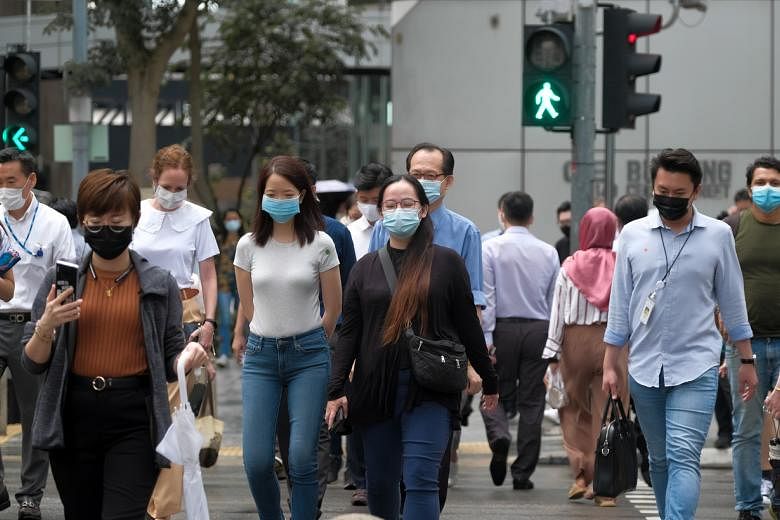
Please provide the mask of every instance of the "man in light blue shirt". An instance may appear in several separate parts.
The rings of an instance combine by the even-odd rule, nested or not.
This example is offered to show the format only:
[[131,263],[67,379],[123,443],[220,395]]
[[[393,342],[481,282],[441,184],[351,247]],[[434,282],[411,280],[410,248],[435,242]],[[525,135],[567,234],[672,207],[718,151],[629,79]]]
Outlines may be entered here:
[[516,437],[517,457],[511,466],[513,489],[528,490],[533,488],[531,477],[538,462],[541,445],[542,423],[545,399],[544,375],[549,360],[542,358],[547,336],[555,283],[559,269],[557,249],[532,235],[527,227],[533,223],[533,200],[528,194],[517,191],[502,196],[502,218],[507,226],[503,234],[483,243],[484,290],[487,304],[482,315],[482,326],[488,348],[495,346],[496,368],[499,375],[499,390],[501,405],[491,412],[481,410],[484,421],[489,445],[493,454],[490,465],[491,478],[496,486],[501,485],[506,477],[508,452],[511,442],[508,415],[517,411],[519,417]]
[[611,292],[608,323],[604,339],[607,346],[604,362],[604,389],[616,398],[621,384],[616,371],[620,348],[629,348],[629,386],[649,449],[651,478],[660,516],[666,520],[686,520],[694,518],[700,492],[700,455],[713,414],[717,390],[718,368],[722,340],[713,315],[718,307],[725,327],[743,362],[736,376],[743,400],[753,397],[757,382],[750,340],[752,334],[747,315],[742,277],[729,225],[700,214],[692,205],[701,190],[702,171],[692,152],[682,149],[665,149],[651,163],[654,203],[659,212],[632,222],[623,227]]
[[[454,183],[454,157],[450,150],[431,143],[424,142],[414,146],[406,157],[406,171],[420,181],[429,200],[429,215],[434,227],[434,244],[450,248],[460,254],[464,261],[470,279],[470,283],[476,308],[475,312],[480,313],[485,304],[485,298],[482,288],[482,278],[481,243],[479,230],[470,220],[444,207],[444,198]],[[445,453],[439,476],[440,502],[442,510],[446,500],[448,484],[454,483],[454,479],[449,479],[451,451],[449,448]],[[380,219],[374,227],[368,251],[375,251],[385,246],[390,238]],[[480,390],[481,380],[474,370],[469,365],[469,384],[467,392],[472,395]],[[457,452],[460,431],[451,444],[452,451]]]

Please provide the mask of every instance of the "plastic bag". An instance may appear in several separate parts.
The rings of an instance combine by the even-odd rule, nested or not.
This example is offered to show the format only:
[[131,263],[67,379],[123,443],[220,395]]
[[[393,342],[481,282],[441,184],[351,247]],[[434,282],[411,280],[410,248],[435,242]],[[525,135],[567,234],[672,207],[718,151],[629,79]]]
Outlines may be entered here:
[[548,365],[546,376],[548,383],[546,397],[546,401],[552,408],[557,409],[561,408],[567,405],[569,400],[565,388],[560,368],[553,372]]

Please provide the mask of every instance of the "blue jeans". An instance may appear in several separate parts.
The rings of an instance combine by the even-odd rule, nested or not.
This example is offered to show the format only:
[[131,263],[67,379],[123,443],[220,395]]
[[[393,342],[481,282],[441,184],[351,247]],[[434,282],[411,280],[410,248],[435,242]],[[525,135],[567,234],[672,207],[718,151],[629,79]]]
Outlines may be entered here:
[[767,394],[774,386],[780,372],[780,338],[752,338],[752,350],[756,357],[755,362],[759,385],[753,398],[747,402],[742,401],[736,375],[741,365],[739,353],[734,347],[727,347],[726,353],[733,404],[733,464],[736,507],[737,511],[761,511],[763,507],[761,491],[761,437],[764,419],[763,402]]
[[225,355],[231,358],[232,352],[232,333],[234,321],[231,312],[231,308],[238,309],[239,301],[237,292],[232,291],[218,293],[218,317],[219,329],[218,333],[220,348],[217,355]]
[[443,406],[433,401],[425,401],[410,410],[405,409],[411,375],[409,370],[400,370],[399,375],[394,414],[391,419],[364,427],[361,432],[364,443],[364,451],[366,466],[366,483],[370,513],[385,520],[398,520],[400,509],[400,483],[402,475],[406,490],[403,516],[404,520],[437,520],[440,514],[438,479],[439,467],[450,438],[451,423],[450,412]]
[[265,337],[249,334],[242,373],[243,431],[243,459],[249,485],[261,519],[268,520],[282,520],[279,485],[274,472],[274,450],[280,399],[283,385],[287,387],[290,426],[289,477],[292,484],[291,513],[294,520],[312,520],[316,518],[318,494],[317,465],[317,451],[318,435],[324,412],[330,368],[330,354],[328,342],[322,327],[300,335],[281,338]]
[[700,494],[700,461],[702,449],[713,416],[718,380],[717,367],[712,367],[694,380],[673,387],[664,387],[662,370],[659,380],[660,388],[645,387],[630,377],[630,391],[648,445],[651,479],[660,517],[665,520],[689,520],[694,518]]

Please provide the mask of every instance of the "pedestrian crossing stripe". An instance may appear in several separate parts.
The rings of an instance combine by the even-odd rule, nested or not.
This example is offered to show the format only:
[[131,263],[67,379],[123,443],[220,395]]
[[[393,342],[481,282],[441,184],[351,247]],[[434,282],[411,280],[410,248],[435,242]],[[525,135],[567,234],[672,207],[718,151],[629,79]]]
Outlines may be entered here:
[[625,495],[626,500],[647,520],[660,520],[660,516],[658,512],[655,497],[652,489],[643,482],[637,482],[637,487],[635,491],[630,492]]

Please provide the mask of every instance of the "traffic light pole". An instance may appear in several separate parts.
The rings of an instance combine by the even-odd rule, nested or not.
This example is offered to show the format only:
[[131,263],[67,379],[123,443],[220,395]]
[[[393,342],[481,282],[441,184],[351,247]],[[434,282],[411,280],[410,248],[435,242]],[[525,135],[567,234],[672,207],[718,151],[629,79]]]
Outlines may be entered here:
[[[91,99],[88,94],[81,93],[70,98],[70,119],[72,131],[72,143],[73,147],[71,181],[71,199],[76,200],[79,184],[89,171],[89,126],[91,122]],[[87,63],[87,15],[86,0],[73,0],[73,55],[75,63]]]
[[572,253],[579,248],[579,223],[593,202],[594,160],[594,148],[596,132],[595,115],[596,34],[595,27],[595,17],[597,6],[595,0],[577,0],[577,8],[575,18],[574,50],[573,54],[574,72],[573,154],[572,164],[575,169],[572,176],[571,194],[572,218],[570,248]]

